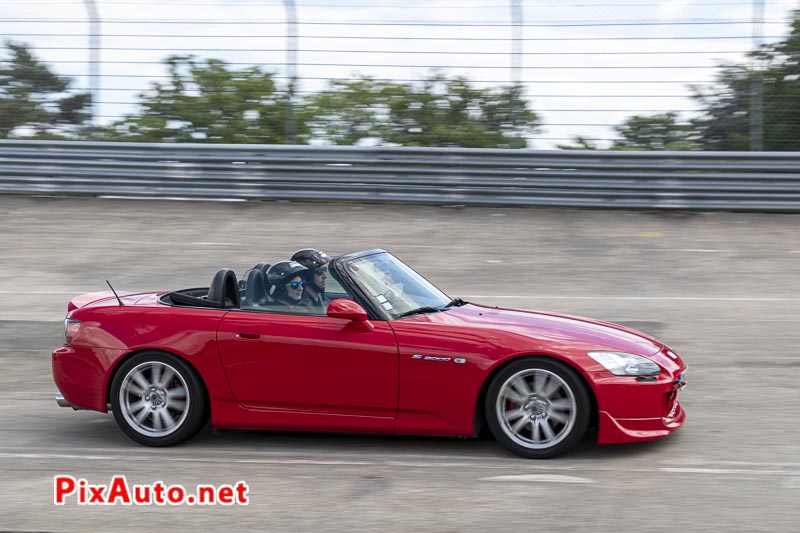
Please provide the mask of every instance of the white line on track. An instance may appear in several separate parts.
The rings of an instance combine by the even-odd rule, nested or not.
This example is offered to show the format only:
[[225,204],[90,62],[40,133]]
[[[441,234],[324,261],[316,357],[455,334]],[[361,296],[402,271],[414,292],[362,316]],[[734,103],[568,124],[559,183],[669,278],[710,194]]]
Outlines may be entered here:
[[465,298],[510,299],[538,299],[569,300],[595,300],[618,301],[722,301],[765,302],[800,302],[800,298],[760,297],[668,297],[646,296],[566,296],[544,295],[468,295],[461,296]]
[[748,466],[775,467],[781,467],[800,468],[800,463],[796,462],[786,463],[771,463],[757,462],[737,461],[733,461],[721,460],[719,461],[708,461],[704,463],[709,464],[715,464],[733,466]]
[[660,468],[659,471],[668,473],[687,474],[707,474],[738,475],[745,475],[792,476],[800,476],[800,471],[774,470],[735,469],[694,468],[674,467],[668,467],[666,468]]
[[163,201],[176,201],[199,202],[246,202],[246,199],[232,198],[211,198],[177,197],[157,197],[143,196],[145,197],[130,196],[100,195],[96,197],[102,199],[127,200]]
[[[757,323],[797,323],[797,318],[775,319],[764,319],[747,317],[746,321],[748,324]],[[698,318],[692,318],[690,322],[736,322],[741,323],[743,319],[737,318],[709,318],[702,317]],[[617,323],[622,322],[642,321],[642,318],[632,318],[628,319],[616,319]],[[661,319],[652,319],[648,321],[661,321]]]
[[[199,458],[192,458],[157,456],[157,458],[167,462],[194,462],[236,464],[291,464],[336,466],[340,465],[351,466],[365,466],[378,464],[373,462],[355,461],[343,461],[303,459],[229,459]],[[123,461],[126,457],[119,456],[85,455],[39,453],[0,453],[0,459],[6,458],[11,459],[60,459],[99,461]],[[126,456],[128,461],[151,461],[154,457],[149,455],[145,457]]]
[[482,481],[535,482],[563,483],[584,484],[596,483],[592,479],[574,476],[569,476],[553,474],[522,474],[520,475],[505,475],[488,477],[479,479]]
[[[31,294],[50,295],[48,294],[57,295],[77,295],[86,293],[94,291],[30,291],[26,290],[24,294]],[[21,292],[18,290],[14,291],[10,290],[0,290],[0,294],[18,294]]]
[[[343,459],[363,459],[365,454],[327,449],[323,451],[307,450],[228,450],[208,449],[202,451],[202,457],[228,459],[239,457],[245,458],[260,457],[297,457],[304,454],[324,453],[326,458]],[[772,462],[717,459],[699,456],[682,457],[671,465],[660,465],[664,467],[684,467],[693,468],[697,465],[734,466],[738,467],[789,468],[800,468],[800,462]],[[542,463],[522,461],[513,456],[496,456],[481,458],[482,464],[505,464],[510,466],[533,465],[538,469],[578,470],[583,468],[617,470],[616,466],[607,468],[603,462],[569,461],[561,460],[557,463]],[[371,458],[389,461],[409,460],[414,458],[443,461],[450,465],[459,464],[474,466],[475,457],[455,454],[406,453],[370,453]],[[134,451],[139,456],[165,456],[161,449],[133,446],[129,449],[122,450],[112,447],[61,447],[65,454],[55,454],[59,456],[72,454],[82,458],[87,453],[97,456],[115,456],[120,452]],[[27,454],[53,455],[45,448],[27,448]],[[18,453],[16,448],[12,446],[0,447],[0,456]]]
[[[620,468],[612,466],[592,465],[551,465],[529,464],[513,461],[491,464],[477,464],[473,462],[416,462],[392,460],[330,460],[279,458],[249,458],[233,459],[229,457],[214,458],[210,457],[176,457],[172,455],[158,455],[147,453],[138,456],[134,455],[117,456],[111,455],[89,455],[42,453],[0,453],[0,459],[31,460],[67,460],[112,461],[123,463],[133,461],[145,461],[150,462],[155,459],[171,462],[226,464],[314,465],[323,466],[382,466],[408,468],[437,469],[453,469],[458,468],[484,470],[547,471],[578,471],[620,473],[641,473],[688,474],[718,476],[759,476],[800,477],[800,470],[790,470],[779,468],[765,469],[729,468],[697,468],[675,467],[643,468]],[[524,476],[543,475],[548,474],[515,474],[499,481],[512,481],[512,476],[521,481],[530,481]]]
[[728,250],[712,249],[678,249],[677,252],[696,253],[717,253],[728,252]]

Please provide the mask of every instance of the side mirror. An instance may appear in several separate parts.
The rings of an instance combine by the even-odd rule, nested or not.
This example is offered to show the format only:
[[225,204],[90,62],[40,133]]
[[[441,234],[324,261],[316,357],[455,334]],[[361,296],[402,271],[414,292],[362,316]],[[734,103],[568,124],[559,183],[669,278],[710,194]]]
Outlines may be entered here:
[[364,308],[354,301],[347,299],[336,299],[328,305],[326,315],[331,318],[345,319],[354,322],[364,322],[368,321],[368,315]]

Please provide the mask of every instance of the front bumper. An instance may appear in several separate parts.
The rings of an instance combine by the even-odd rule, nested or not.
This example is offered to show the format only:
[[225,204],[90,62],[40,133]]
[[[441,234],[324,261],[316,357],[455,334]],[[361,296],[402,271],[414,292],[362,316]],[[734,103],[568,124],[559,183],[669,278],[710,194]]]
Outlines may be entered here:
[[601,376],[595,382],[598,394],[598,444],[614,444],[650,440],[665,437],[682,426],[686,418],[686,414],[678,399],[680,390],[686,386],[686,368],[673,374],[663,373],[651,382],[636,381],[636,378]]
[[598,444],[611,444],[626,443],[656,439],[664,437],[675,431],[684,423],[686,416],[685,412],[676,398],[671,417],[644,418],[626,419],[613,417],[607,412],[600,410],[598,420]]

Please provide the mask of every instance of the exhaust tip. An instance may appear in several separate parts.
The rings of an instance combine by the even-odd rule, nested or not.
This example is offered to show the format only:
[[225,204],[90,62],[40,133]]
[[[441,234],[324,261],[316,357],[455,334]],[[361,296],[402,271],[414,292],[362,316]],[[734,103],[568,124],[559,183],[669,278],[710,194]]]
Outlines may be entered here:
[[58,406],[63,407],[72,407],[72,404],[65,400],[64,396],[59,392],[58,391],[55,395],[56,403],[57,401]]

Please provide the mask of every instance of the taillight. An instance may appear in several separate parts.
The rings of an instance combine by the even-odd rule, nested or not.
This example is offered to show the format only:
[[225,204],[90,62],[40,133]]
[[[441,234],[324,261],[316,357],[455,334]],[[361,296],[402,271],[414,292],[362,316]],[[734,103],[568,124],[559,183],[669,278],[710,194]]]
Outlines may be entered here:
[[81,325],[81,323],[79,320],[69,319],[65,319],[64,323],[65,335],[65,344],[70,345],[77,335]]

